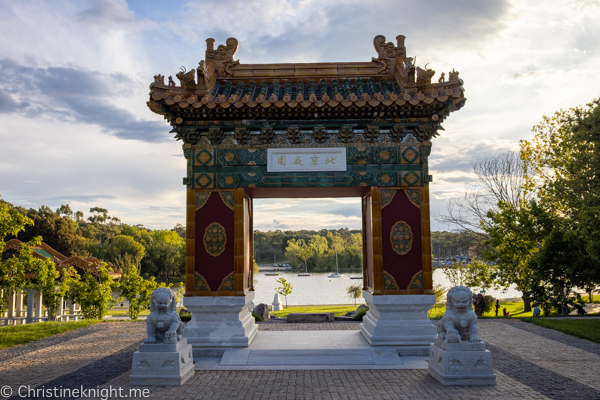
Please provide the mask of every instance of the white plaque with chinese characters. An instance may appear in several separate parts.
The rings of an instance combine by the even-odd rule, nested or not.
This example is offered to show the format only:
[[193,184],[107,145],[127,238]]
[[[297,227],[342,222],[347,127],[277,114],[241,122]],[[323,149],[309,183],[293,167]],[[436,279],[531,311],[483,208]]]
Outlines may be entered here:
[[267,149],[267,172],[318,172],[341,171],[346,171],[346,148],[282,148],[280,149]]

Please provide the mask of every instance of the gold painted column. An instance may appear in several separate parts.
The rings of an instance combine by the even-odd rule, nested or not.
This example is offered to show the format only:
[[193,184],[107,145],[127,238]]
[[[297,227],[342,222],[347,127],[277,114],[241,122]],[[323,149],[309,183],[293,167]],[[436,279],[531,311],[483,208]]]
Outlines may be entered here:
[[245,209],[247,205],[243,188],[235,189],[234,224],[234,290],[236,296],[244,296],[244,273],[245,265],[247,261],[245,256],[246,252],[246,246],[250,246],[245,230]]
[[381,208],[381,193],[379,187],[371,187],[371,207],[372,217],[371,221],[372,227],[372,249],[373,271],[374,283],[373,281],[374,295],[383,295],[383,254],[382,231]]
[[434,294],[432,278],[432,262],[431,255],[432,251],[431,244],[430,217],[429,190],[429,185],[427,184],[420,189],[421,196],[420,200],[421,206],[421,219],[422,261],[423,283],[424,294]]
[[186,194],[186,251],[185,274],[185,296],[190,295],[194,290],[195,266],[195,191],[188,187]]

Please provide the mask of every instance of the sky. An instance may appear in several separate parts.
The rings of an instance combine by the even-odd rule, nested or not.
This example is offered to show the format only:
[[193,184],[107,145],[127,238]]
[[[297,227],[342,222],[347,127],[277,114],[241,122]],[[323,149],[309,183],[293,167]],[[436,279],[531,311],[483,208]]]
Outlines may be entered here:
[[[405,1],[401,0],[207,0],[197,1],[129,0],[0,1],[0,196],[15,205],[37,208],[44,204],[54,209],[65,203],[89,216],[90,207],[103,207],[127,224],[140,224],[153,229],[169,229],[185,221],[185,165],[180,142],[173,139],[168,123],[147,108],[148,88],[155,74],[175,75],[183,65],[189,70],[204,58],[207,37],[216,38],[216,46],[232,36],[240,40],[236,58],[245,63],[370,61],[376,54],[371,41],[381,33],[391,42],[399,33],[406,36],[407,55],[436,71],[436,77],[455,68],[463,79],[467,103],[445,121],[440,136],[434,139],[429,168],[434,179],[430,186],[433,230],[451,229],[437,220],[445,211],[448,199],[460,195],[473,178],[472,163],[479,157],[518,147],[519,140],[532,138],[531,127],[556,111],[585,104],[599,97],[600,87],[600,1],[452,0]],[[255,200],[255,230],[341,228],[361,229],[359,199],[332,199],[281,199]]]

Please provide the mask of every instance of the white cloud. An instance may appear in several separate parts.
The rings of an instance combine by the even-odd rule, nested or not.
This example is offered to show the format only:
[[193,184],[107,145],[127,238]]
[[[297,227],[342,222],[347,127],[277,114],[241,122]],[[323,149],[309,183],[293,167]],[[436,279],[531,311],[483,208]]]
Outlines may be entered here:
[[[464,81],[468,100],[464,108],[444,122],[445,129],[434,141],[430,164],[434,180],[431,186],[432,214],[444,209],[448,198],[461,192],[470,176],[470,164],[480,155],[518,146],[518,140],[531,137],[531,127],[556,110],[587,103],[600,94],[600,51],[597,44],[600,39],[600,3],[591,0],[511,1],[432,0],[427,2],[338,0],[192,1],[185,3],[127,3],[122,0],[99,0],[46,2],[4,2],[0,20],[0,76],[0,192],[5,199],[27,206],[47,205],[56,207],[69,200],[73,208],[85,211],[92,205],[103,206],[127,222],[165,228],[184,222],[184,189],[180,182],[185,173],[185,159],[171,155],[181,153],[181,144],[170,139],[169,126],[145,107],[153,74],[175,75],[181,65],[194,68],[204,55],[206,37],[214,37],[219,45],[232,35],[241,42],[237,58],[246,63],[334,61],[365,61],[376,55],[371,42],[375,35],[384,34],[390,42],[399,34],[405,34],[409,56],[416,56],[419,66],[428,63],[438,74],[456,67]],[[306,227],[360,227],[360,209],[355,199],[281,200],[257,200],[256,226],[301,228]],[[120,138],[137,137],[166,138],[160,144]]]

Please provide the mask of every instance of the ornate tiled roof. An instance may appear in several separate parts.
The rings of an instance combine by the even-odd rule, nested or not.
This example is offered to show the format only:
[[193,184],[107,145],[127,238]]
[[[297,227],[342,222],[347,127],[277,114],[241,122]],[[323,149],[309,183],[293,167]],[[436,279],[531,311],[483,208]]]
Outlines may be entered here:
[[146,103],[153,112],[163,115],[173,127],[178,137],[193,143],[202,135],[208,134],[208,130],[215,127],[232,132],[237,127],[244,127],[257,134],[266,126],[276,129],[284,129],[293,125],[310,127],[318,125],[333,129],[349,124],[360,130],[372,124],[384,128],[399,126],[431,124],[435,130],[449,113],[462,107],[465,101],[462,83],[456,70],[449,72],[447,81],[443,72],[437,82],[431,82],[436,71],[416,66],[413,58],[406,57],[403,35],[397,37],[397,44],[387,43],[385,37],[380,35],[373,40],[378,57],[366,62],[344,63],[245,64],[233,59],[239,43],[234,37],[227,39],[226,44],[214,49],[214,39],[208,39],[205,58],[196,69],[188,71],[184,68],[175,76],[181,81],[178,87],[170,76],[166,85],[164,75],[156,75],[151,85],[150,100]]
[[[69,266],[73,266],[79,268],[84,271],[88,271],[95,275],[98,275],[98,267],[103,262],[95,257],[89,257],[85,259],[78,256],[73,256],[68,258],[43,242],[39,245],[32,247],[34,256],[41,259],[48,258],[52,259],[56,264],[58,269],[68,268]],[[12,239],[6,242],[5,252],[11,250],[17,252],[21,249],[22,242],[17,239]],[[111,263],[107,263],[108,274],[112,276],[115,279],[119,279],[122,275],[121,271],[114,268]],[[26,274],[26,279],[33,279],[35,275],[33,272]]]

